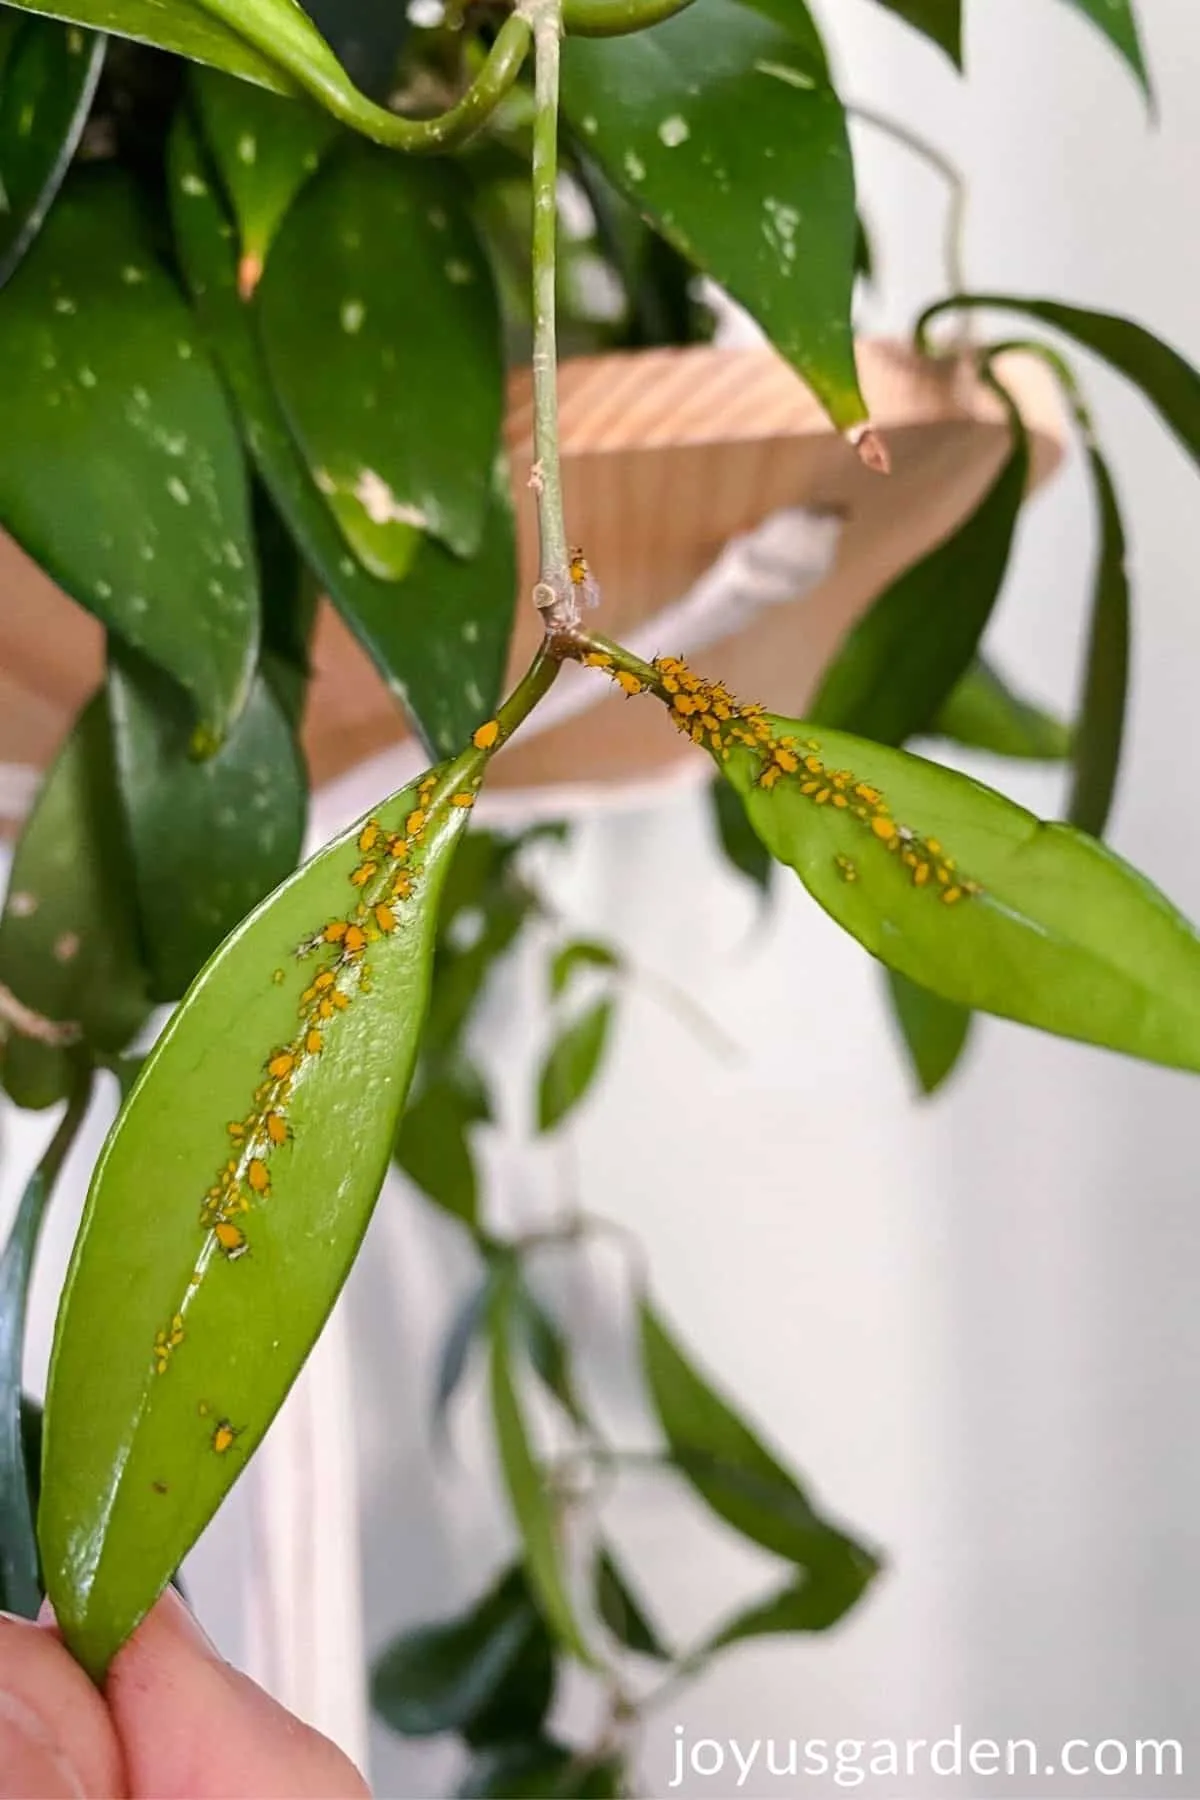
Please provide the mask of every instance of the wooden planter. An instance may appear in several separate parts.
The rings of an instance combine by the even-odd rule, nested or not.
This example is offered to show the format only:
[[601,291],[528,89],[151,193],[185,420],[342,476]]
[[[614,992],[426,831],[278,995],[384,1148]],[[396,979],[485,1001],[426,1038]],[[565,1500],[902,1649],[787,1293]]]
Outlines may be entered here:
[[[1008,440],[1002,407],[965,363],[930,363],[898,344],[870,340],[859,345],[859,371],[872,416],[886,437],[894,470],[888,479],[870,473],[832,428],[808,390],[771,349],[699,346],[575,359],[561,370],[561,421],[567,518],[573,540],[584,546],[604,594],[595,627],[618,638],[653,632],[653,617],[688,593],[728,543],[784,509],[803,508],[841,520],[836,555],[827,575],[792,604],[771,604],[705,644],[697,659],[746,698],[762,698],[778,711],[800,713],[825,662],[848,626],[892,579],[956,526],[977,503],[1000,466]],[[101,628],[62,596],[10,541],[0,537],[0,828],[12,830],[76,709],[101,677]],[[656,706],[630,705],[595,678],[573,716],[514,743],[495,762],[494,784],[521,789],[621,783],[670,773],[687,750]],[[304,741],[316,785],[402,741],[406,722],[366,657],[331,607],[322,606]],[[1033,482],[1044,480],[1061,458],[1066,427],[1051,377],[1035,359],[1015,356],[1005,373],[1032,434]],[[518,514],[522,597],[535,579],[536,527],[526,479],[531,459],[531,395],[527,370],[511,375],[506,429]],[[527,664],[540,627],[531,603],[521,603],[512,652],[513,673]]]

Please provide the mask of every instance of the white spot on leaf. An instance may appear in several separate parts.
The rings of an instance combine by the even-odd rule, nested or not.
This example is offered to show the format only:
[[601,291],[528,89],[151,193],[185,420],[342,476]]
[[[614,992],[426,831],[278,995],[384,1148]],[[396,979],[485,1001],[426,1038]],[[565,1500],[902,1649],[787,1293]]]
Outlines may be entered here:
[[343,331],[352,335],[357,334],[361,328],[365,317],[365,307],[361,301],[355,300],[347,300],[342,303],[340,311],[340,320]]
[[677,147],[687,141],[690,135],[690,129],[685,119],[679,115],[673,115],[660,122],[657,134],[663,145],[669,148]]

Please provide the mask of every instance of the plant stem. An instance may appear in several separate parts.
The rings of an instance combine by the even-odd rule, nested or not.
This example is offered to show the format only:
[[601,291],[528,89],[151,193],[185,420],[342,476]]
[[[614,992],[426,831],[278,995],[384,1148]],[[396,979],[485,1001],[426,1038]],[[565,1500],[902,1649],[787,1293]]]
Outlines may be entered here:
[[516,731],[552,686],[561,665],[559,659],[543,647],[538,650],[529,669],[502,704],[496,715],[499,731],[494,749],[498,747]]
[[381,145],[411,153],[437,153],[463,142],[479,129],[515,82],[530,46],[530,28],[524,17],[515,12],[504,22],[478,75],[463,97],[443,114],[422,121],[401,117],[367,99],[353,84],[327,45],[279,29],[267,10],[248,6],[244,0],[202,0],[203,7],[263,54],[339,121]]
[[561,0],[522,0],[522,12],[532,28],[535,60],[535,108],[532,163],[532,256],[534,439],[535,462],[529,480],[537,501],[540,547],[539,578],[534,593],[549,639],[571,635],[580,623],[570,575],[563,506],[558,427],[556,318],[557,158],[560,46],[562,22]]
[[888,136],[922,160],[942,178],[951,192],[944,253],[947,282],[954,293],[965,290],[964,243],[968,193],[966,180],[959,169],[930,142],[892,118],[864,105],[846,103],[845,110],[848,116]]
[[570,35],[597,37],[615,36],[648,28],[674,15],[692,4],[692,0],[563,0],[562,13],[564,27]]

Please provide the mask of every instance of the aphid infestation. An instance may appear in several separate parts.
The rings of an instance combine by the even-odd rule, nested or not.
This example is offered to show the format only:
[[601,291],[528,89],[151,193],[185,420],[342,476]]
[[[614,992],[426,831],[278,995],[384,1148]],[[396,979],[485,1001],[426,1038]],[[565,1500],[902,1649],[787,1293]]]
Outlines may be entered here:
[[[541,1136],[565,1130],[605,1062],[616,995],[641,975],[619,946],[569,933],[536,867],[555,834],[544,813],[495,831],[486,806],[532,745],[592,744],[624,775],[703,759],[728,857],[763,888],[777,863],[925,1009],[901,1015],[917,1063],[927,1020],[958,1034],[981,1011],[1178,1070],[1200,1071],[1200,939],[1159,888],[1103,845],[1121,758],[1131,625],[1123,523],[1096,426],[1062,348],[999,338],[977,321],[1013,309],[1127,376],[1200,461],[1200,374],[1138,324],[1097,309],[939,288],[904,352],[855,345],[855,287],[869,261],[847,121],[815,15],[794,0],[540,0],[404,12],[370,33],[292,0],[8,0],[0,26],[0,526],[42,576],[41,599],[87,616],[78,710],[15,761],[48,766],[20,825],[0,928],[0,1082],[17,1107],[63,1110],[22,1200],[0,1274],[0,1602],[31,1616],[48,1593],[68,1646],[98,1682],[248,1467],[329,1319],[394,1164],[469,1236],[481,1281],[430,1382],[442,1420],[473,1356],[488,1356],[487,1424],[517,1559],[458,1629],[478,1647],[499,1617],[536,1646],[538,1706],[501,1669],[479,1706],[443,1715],[476,1756],[471,1781],[534,1779],[563,1795],[633,1791],[639,1656],[680,1681],[741,1637],[827,1629],[864,1600],[881,1558],[814,1503],[663,1324],[641,1252],[621,1251],[637,1361],[662,1453],[613,1444],[572,1364],[587,1352],[538,1291],[543,1251],[579,1260],[607,1228],[570,1202],[558,1224],[511,1228],[482,1201],[472,1136],[496,1110],[479,1066],[488,980],[516,943],[553,933],[545,1053],[531,1107]],[[1030,479],[1061,451],[1064,411],[1078,431],[1101,531],[1093,607],[1079,650],[1080,702],[1070,728],[1016,695],[982,657]],[[602,1537],[606,1483],[648,1460],[672,1471],[722,1523],[786,1564],[787,1586],[690,1651],[663,1643]],[[21,1424],[20,1358],[33,1248],[61,1163],[119,1080],[58,1310],[35,1500]],[[744,638],[867,568],[874,574],[804,679],[778,651],[740,698]],[[964,745],[1063,764],[1069,822],[1040,817],[951,766]],[[604,1686],[606,1718],[586,1746],[549,1737],[554,1672],[573,1659]],[[361,769],[388,770],[325,842],[302,861],[310,790]],[[860,542],[889,479],[935,502],[894,553],[865,556]],[[404,1639],[376,1676],[381,1711],[423,1730]],[[880,2],[961,64],[961,7]],[[771,345],[741,360],[709,340],[732,298]],[[1093,18],[1143,87],[1149,82],[1131,7]],[[879,367],[900,368],[911,412],[894,430],[868,403]],[[24,637],[0,616],[0,646],[59,645],[39,615]],[[754,437],[743,416],[772,380],[783,397]]]

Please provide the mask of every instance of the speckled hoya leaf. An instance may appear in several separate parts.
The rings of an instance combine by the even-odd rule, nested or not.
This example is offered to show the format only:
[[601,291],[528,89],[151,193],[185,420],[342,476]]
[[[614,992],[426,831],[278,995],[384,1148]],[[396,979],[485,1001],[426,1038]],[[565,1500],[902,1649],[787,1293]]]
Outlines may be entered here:
[[260,327],[271,375],[292,430],[355,555],[379,578],[396,581],[408,571],[424,531],[463,557],[474,555],[483,537],[499,440],[503,392],[499,315],[491,274],[468,214],[464,177],[450,161],[416,162],[353,141],[329,160],[294,204],[279,232],[259,292]]
[[242,452],[225,396],[183,302],[155,260],[132,188],[112,167],[79,172],[67,182],[40,235],[0,297],[0,522],[70,595],[185,687],[211,737],[220,739],[246,699],[258,642],[258,599]]
[[773,0],[770,19],[730,0],[697,0],[688,9],[653,29],[610,39],[567,38],[563,59],[563,104],[573,127],[612,180],[674,246],[738,298],[817,394],[839,428],[851,427],[866,416],[855,369],[850,317],[857,237],[853,171],[842,105],[828,78],[822,46],[804,5]]
[[84,126],[104,58],[105,39],[92,33],[37,17],[13,22],[11,43],[0,54],[0,285],[6,282],[36,234],[68,168]]
[[208,342],[230,389],[252,455],[278,509],[337,607],[435,754],[452,752],[498,701],[516,596],[516,562],[513,517],[505,471],[498,465],[480,549],[470,561],[459,558],[432,539],[425,539],[402,588],[373,576],[351,554],[290,433],[266,368],[252,312],[238,299],[233,232],[189,121],[178,115],[170,146],[170,190],[177,248]]
[[240,234],[239,287],[244,298],[252,293],[260,277],[271,241],[299,189],[318,168],[321,158],[340,130],[335,122],[310,102],[286,100],[211,69],[196,69],[192,81],[206,143],[230,201]]
[[109,698],[119,786],[131,841],[137,906],[156,1000],[177,1000],[222,939],[295,866],[301,851],[307,800],[307,774],[282,706],[261,674],[255,678],[250,697],[225,742],[213,756],[199,761],[189,753],[190,728],[179,689],[144,661],[118,651],[110,659]]
[[[111,1053],[121,1050],[145,1020],[151,1006],[137,941],[131,874],[116,791],[104,700],[101,695],[86,706],[48,772],[15,847],[0,923],[0,980],[21,1004],[46,1021],[77,1026],[84,1042],[94,1050]],[[68,1050],[14,1029],[3,1046],[0,1081],[13,1100],[22,1107],[47,1107],[66,1096],[73,1079]]]
[[221,68],[248,80],[289,94],[298,91],[292,78],[273,59],[247,41],[228,24],[213,15],[197,0],[7,0],[8,5],[26,12],[43,15],[148,44]]
[[369,821],[339,837],[284,883],[225,943],[195,982],[151,1052],[97,1163],[60,1308],[49,1380],[39,1537],[48,1590],[68,1645],[95,1679],[151,1604],[247,1462],[316,1340],[358,1248],[386,1169],[412,1070],[427,999],[439,897],[467,808],[454,800],[475,790],[486,758],[475,750],[381,805]]
[[962,0],[880,0],[882,4],[938,45],[958,68],[962,68]]
[[[1068,826],[1047,823],[964,775],[864,739],[765,715],[783,763],[738,744],[721,766],[743,799],[752,823],[774,856],[793,867],[817,902],[882,962],[947,1000],[1170,1066],[1200,1070],[1200,939],[1190,924],[1146,878],[1087,836]],[[768,788],[761,784],[774,760],[778,773]]]

